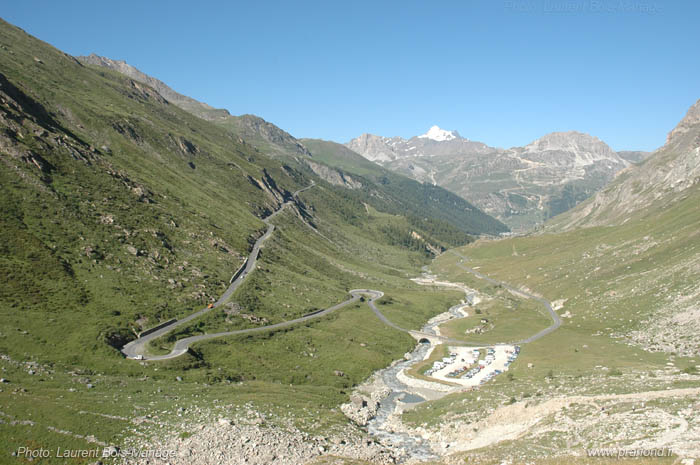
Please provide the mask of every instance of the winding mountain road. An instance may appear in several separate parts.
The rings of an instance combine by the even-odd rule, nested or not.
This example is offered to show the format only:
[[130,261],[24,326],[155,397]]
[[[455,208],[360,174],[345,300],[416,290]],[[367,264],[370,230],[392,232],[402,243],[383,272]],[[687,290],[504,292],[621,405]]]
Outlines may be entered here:
[[326,309],[302,316],[302,317],[270,325],[245,329],[186,337],[177,341],[170,353],[162,355],[149,355],[143,354],[143,360],[163,360],[175,358],[187,352],[191,344],[205,340],[227,336],[250,334],[272,331],[322,317],[353,303],[360,299],[360,293],[356,294],[350,291],[352,297],[349,299]]
[[[175,348],[170,354],[158,356],[146,355],[146,348],[148,343],[195,319],[213,310],[226,302],[245,280],[248,275],[254,270],[261,246],[270,236],[276,227],[270,221],[281,213],[285,207],[291,205],[299,194],[315,186],[315,182],[311,184],[292,193],[291,199],[287,201],[278,209],[262,221],[267,225],[266,231],[255,243],[242,269],[236,272],[232,281],[227,289],[211,308],[205,308],[179,320],[175,321],[130,342],[121,348],[121,352],[128,358],[146,360],[159,360],[177,357],[186,352],[189,344],[196,341],[192,340],[186,344],[180,344],[184,341],[202,337],[196,336],[178,341]],[[204,336],[216,337],[215,334]],[[251,328],[255,330],[260,330],[263,328]]]
[[[529,343],[537,340],[548,334],[550,334],[561,326],[561,319],[552,307],[551,302],[543,298],[516,288],[504,282],[493,279],[469,267],[463,265],[460,260],[457,264],[458,267],[474,275],[479,278],[496,285],[499,285],[513,292],[523,295],[540,303],[544,306],[553,322],[550,326],[527,338],[515,343],[519,345]],[[468,258],[453,249],[449,252],[459,257],[465,262]]]
[[[266,232],[256,241],[250,254],[243,266],[234,275],[228,288],[211,308],[204,308],[182,319],[177,320],[128,343],[120,350],[127,358],[142,360],[165,360],[175,358],[186,353],[191,344],[219,337],[259,333],[280,329],[322,317],[358,301],[364,295],[369,296],[368,306],[385,325],[400,331],[406,332],[419,339],[423,337],[447,343],[464,344],[464,341],[402,328],[386,318],[376,306],[375,301],[384,296],[382,291],[367,289],[355,289],[349,291],[349,299],[328,308],[311,313],[295,319],[259,327],[208,334],[192,336],[178,340],[170,353],[162,355],[147,355],[147,344],[152,341],[197,318],[215,309],[227,301],[255,268],[260,249],[265,240],[271,235],[275,227],[270,221],[292,203],[298,194],[313,187],[314,183],[293,193],[292,198],[283,204],[280,208],[263,220],[267,227]],[[463,259],[456,265],[479,278],[540,302],[546,309],[553,321],[553,325],[515,344],[522,344],[532,342],[554,331],[561,325],[561,321],[548,300],[523,291],[503,282],[494,279],[461,264],[467,257],[453,250],[449,252]]]
[[383,297],[384,293],[381,291],[365,289],[358,289],[350,291],[351,294],[358,293],[369,295],[370,299],[366,302],[370,308],[378,318],[381,321],[386,325],[397,330],[411,334],[415,338],[419,340],[423,338],[430,340],[438,340],[443,343],[464,344],[465,341],[446,337],[438,335],[415,330],[406,329],[397,325],[389,320],[376,306],[375,301]]

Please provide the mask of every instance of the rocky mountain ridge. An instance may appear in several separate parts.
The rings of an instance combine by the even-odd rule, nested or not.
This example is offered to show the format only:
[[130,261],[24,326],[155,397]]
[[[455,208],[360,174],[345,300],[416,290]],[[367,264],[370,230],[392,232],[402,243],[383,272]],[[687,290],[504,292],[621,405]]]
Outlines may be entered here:
[[674,129],[669,132],[665,145],[655,152],[640,165],[632,166],[621,173],[615,181],[586,202],[552,223],[553,228],[569,230],[575,227],[622,224],[635,214],[649,214],[691,194],[693,189],[700,185],[700,99],[690,109]]
[[475,142],[462,137],[455,131],[445,131],[434,125],[426,134],[406,139],[397,136],[393,137],[384,137],[371,134],[363,134],[344,145],[350,149],[360,154],[369,160],[382,164],[409,158],[432,157],[451,154],[455,152],[478,153],[486,153],[496,150],[480,142]]
[[227,110],[223,109],[217,109],[205,103],[201,102],[177,92],[163,82],[144,73],[133,66],[122,60],[115,60],[105,57],[97,55],[93,53],[87,56],[81,56],[75,57],[78,61],[85,64],[94,65],[114,70],[139,82],[149,85],[168,101],[206,120],[214,121],[231,116]]
[[116,60],[92,54],[90,55],[77,57],[78,61],[85,64],[97,66],[113,70],[134,80],[152,87],[165,99],[186,111],[206,120],[211,121],[234,131],[241,137],[260,150],[271,154],[282,155],[290,153],[307,157],[310,156],[308,150],[287,132],[257,116],[248,114],[239,116],[231,115],[228,110],[215,108],[207,104],[177,92],[163,82],[143,72],[122,60]]
[[393,171],[409,176],[419,181],[441,186],[456,193],[516,230],[529,229],[550,217],[567,210],[591,195],[613,179],[616,173],[628,166],[629,162],[621,157],[599,138],[575,131],[549,133],[526,146],[507,149],[497,148],[461,137],[456,131],[445,131],[434,125],[426,134],[408,139],[364,134],[346,143],[347,147]]

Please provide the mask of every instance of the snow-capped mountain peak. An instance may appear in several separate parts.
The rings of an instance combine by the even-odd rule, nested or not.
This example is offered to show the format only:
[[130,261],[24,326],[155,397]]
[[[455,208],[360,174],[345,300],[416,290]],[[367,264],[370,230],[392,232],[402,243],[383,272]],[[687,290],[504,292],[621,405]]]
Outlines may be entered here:
[[447,131],[440,128],[436,125],[434,125],[427,131],[429,132],[417,137],[430,139],[436,141],[446,141],[451,140],[456,138],[457,136],[454,131]]

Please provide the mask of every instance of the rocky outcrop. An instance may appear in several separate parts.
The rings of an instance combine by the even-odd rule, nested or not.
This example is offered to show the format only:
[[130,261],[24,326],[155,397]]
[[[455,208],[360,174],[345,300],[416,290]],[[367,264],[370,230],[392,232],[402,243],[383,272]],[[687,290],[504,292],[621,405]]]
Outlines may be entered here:
[[331,184],[341,186],[350,189],[358,189],[363,187],[362,183],[352,178],[351,176],[333,168],[308,160],[305,162],[312,170],[318,176]]
[[[51,175],[57,167],[38,152],[64,155],[89,165],[97,159],[98,150],[78,139],[55,119],[40,102],[27,92],[9,81],[6,76],[0,73],[0,152],[10,157],[0,157],[0,161],[13,171],[24,181],[44,190],[43,184],[51,183]],[[29,165],[35,177],[30,177],[19,168],[23,165]]]
[[570,229],[583,226],[612,225],[622,224],[634,215],[643,213],[653,206],[662,208],[679,198],[689,189],[700,184],[700,100],[689,109],[686,115],[668,135],[666,144],[652,155],[641,166],[633,166],[621,173],[615,181],[579,207],[554,221],[550,227],[554,229]]
[[396,160],[399,156],[398,152],[391,147],[390,143],[390,139],[366,133],[344,144],[350,149],[362,155],[369,160],[381,163]]
[[698,100],[687,112],[683,119],[679,123],[667,136],[666,145],[671,145],[680,140],[681,136],[697,128],[697,126],[700,122],[700,100]]
[[176,425],[154,444],[144,442],[132,445],[136,449],[167,451],[167,458],[145,458],[139,461],[123,460],[125,464],[135,464],[208,465],[214,463],[264,465],[273,463],[281,465],[296,465],[313,462],[324,456],[337,457],[366,461],[379,465],[395,463],[395,459],[387,449],[373,441],[364,433],[350,425],[326,435],[313,435],[296,428],[291,421],[282,421],[276,418],[272,424],[263,414],[250,410],[242,414],[215,418],[215,415],[199,411],[191,413],[188,409],[183,416],[198,417],[200,421],[191,421]]
[[374,390],[369,394],[365,394],[357,392],[353,393],[350,398],[350,402],[342,405],[341,408],[342,412],[358,426],[366,426],[369,421],[375,416],[380,406],[381,400],[387,396],[390,391],[388,387],[383,388],[385,389]]
[[280,207],[289,193],[278,188],[278,187],[275,181],[266,170],[263,170],[263,176],[259,179],[253,177],[248,174],[248,179],[251,184],[263,191],[272,202],[272,209],[275,210]]

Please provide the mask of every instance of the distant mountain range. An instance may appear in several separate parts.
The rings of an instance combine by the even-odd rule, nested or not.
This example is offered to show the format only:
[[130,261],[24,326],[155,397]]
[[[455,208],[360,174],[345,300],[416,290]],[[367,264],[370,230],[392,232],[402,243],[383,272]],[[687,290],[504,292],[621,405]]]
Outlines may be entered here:
[[[364,134],[346,143],[346,147],[392,172],[418,181],[447,189],[515,230],[528,230],[549,218],[567,210],[589,197],[610,182],[618,172],[630,164],[641,162],[650,153],[636,151],[616,152],[597,138],[574,131],[548,134],[524,147],[501,149],[462,137],[457,131],[448,131],[434,125],[424,134],[407,139]],[[83,63],[108,68],[152,87],[168,101],[203,119],[224,127],[268,156],[295,158],[309,166],[316,174],[332,183],[354,189],[363,186],[354,171],[338,171],[342,161],[328,158],[320,165],[307,147],[312,140],[300,141],[285,131],[255,115],[234,116],[224,109],[218,109],[177,92],[161,81],[146,74],[125,62],[92,54],[76,58]],[[387,173],[376,166],[374,178]],[[335,148],[328,152],[339,156],[342,152]],[[382,190],[391,189],[384,185]]]
[[640,162],[649,153],[643,152],[627,152],[617,153],[596,137],[575,131],[550,133],[526,146],[507,149],[496,148],[461,137],[457,131],[447,131],[433,125],[425,134],[408,139],[364,134],[345,144],[348,148],[389,169],[421,181],[444,187],[459,195],[516,230],[527,230],[553,216],[569,209],[590,196],[611,181],[618,172],[633,162]]

